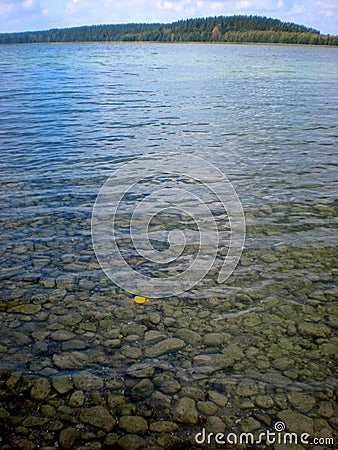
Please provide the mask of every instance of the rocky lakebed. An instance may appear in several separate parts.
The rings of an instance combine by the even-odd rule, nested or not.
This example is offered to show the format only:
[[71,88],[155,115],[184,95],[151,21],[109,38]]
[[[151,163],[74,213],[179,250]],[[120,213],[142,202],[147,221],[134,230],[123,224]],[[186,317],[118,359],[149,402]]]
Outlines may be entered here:
[[[327,440],[315,449],[333,448],[328,439],[335,437],[337,430],[335,360],[337,352],[335,288],[331,272],[335,256],[334,248],[296,248],[280,245],[270,250],[246,249],[231,281],[208,290],[208,279],[191,291],[179,297],[153,300],[143,304],[134,303],[133,298],[118,290],[102,273],[93,255],[68,253],[62,255],[63,274],[55,276],[48,269],[51,259],[39,255],[37,249],[30,268],[24,262],[28,251],[20,246],[8,251],[23,263],[21,271],[15,266],[15,274],[3,281],[1,308],[1,346],[0,396],[1,450],[20,449],[124,449],[273,448],[277,450],[306,449],[313,446],[278,443],[268,446],[264,440],[260,444],[240,443],[219,445],[214,442],[197,443],[195,436],[204,429],[209,433],[252,433],[256,438],[282,421],[286,431]],[[79,276],[85,266],[88,272],[88,277]]]

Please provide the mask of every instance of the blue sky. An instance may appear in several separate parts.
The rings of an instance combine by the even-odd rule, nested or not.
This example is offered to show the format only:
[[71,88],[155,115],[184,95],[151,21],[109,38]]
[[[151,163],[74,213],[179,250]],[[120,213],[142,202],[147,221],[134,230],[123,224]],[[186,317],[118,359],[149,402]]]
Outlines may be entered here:
[[338,0],[332,0],[0,0],[0,32],[33,30],[84,25],[89,24],[143,22],[169,22],[194,17],[203,17],[221,15],[247,14],[268,16],[305,25],[319,30],[323,33],[338,34]]

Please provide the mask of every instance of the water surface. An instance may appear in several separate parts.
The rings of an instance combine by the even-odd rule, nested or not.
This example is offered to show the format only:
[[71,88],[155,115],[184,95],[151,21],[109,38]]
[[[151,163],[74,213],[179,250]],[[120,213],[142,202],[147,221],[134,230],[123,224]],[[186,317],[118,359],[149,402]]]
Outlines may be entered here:
[[[334,370],[337,325],[335,264],[336,258],[338,52],[335,48],[289,46],[150,44],[54,44],[0,46],[0,124],[2,205],[0,215],[1,239],[1,364],[6,368],[52,377],[61,373],[74,374],[87,368],[99,376],[125,378],[129,367],[136,362],[143,362],[168,373],[184,387],[189,382],[202,389],[210,388],[236,396],[236,386],[243,382],[256,383],[260,391],[273,396],[299,389],[303,392],[316,392],[318,403],[309,414],[316,418],[319,403],[336,386]],[[103,183],[123,163],[145,155],[167,155],[175,152],[199,156],[216,165],[232,182],[243,205],[247,227],[246,245],[240,263],[232,276],[222,284],[217,284],[217,270],[211,270],[204,280],[192,290],[178,297],[153,300],[143,305],[134,305],[131,295],[116,286],[105,276],[96,259],[91,240],[91,214],[96,197]],[[155,343],[146,339],[147,331],[161,331],[162,338],[179,338],[185,343],[181,349],[154,356],[149,349]],[[277,400],[268,412],[274,418],[283,407]],[[255,398],[258,392],[254,389],[238,396]],[[248,410],[239,406],[238,415],[246,415]]]

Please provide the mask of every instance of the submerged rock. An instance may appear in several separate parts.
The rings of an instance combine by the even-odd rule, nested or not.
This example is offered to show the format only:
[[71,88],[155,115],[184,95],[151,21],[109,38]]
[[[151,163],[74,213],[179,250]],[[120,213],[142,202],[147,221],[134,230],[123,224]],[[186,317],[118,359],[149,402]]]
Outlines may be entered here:
[[215,416],[210,416],[206,422],[205,424],[205,428],[207,432],[218,433],[223,433],[225,429],[225,425],[224,423],[219,417]]
[[273,407],[275,403],[274,402],[274,401],[270,396],[266,395],[258,395],[256,398],[256,404],[260,407],[264,409],[268,409]]
[[326,418],[331,418],[335,413],[335,412],[330,402],[326,401],[322,402],[321,402],[318,410],[318,414],[323,417]]
[[75,334],[66,330],[58,330],[54,332],[50,336],[52,340],[57,341],[67,341],[75,337]]
[[180,422],[192,424],[198,423],[198,413],[196,407],[195,401],[187,397],[181,397],[178,401],[173,410],[174,419]]
[[31,315],[35,314],[41,310],[41,305],[37,304],[33,304],[29,303],[30,304],[23,304],[9,308],[8,311],[10,313],[20,313],[26,315]]
[[84,350],[90,347],[90,343],[79,339],[70,339],[72,340],[63,341],[62,346],[62,350],[66,352],[68,351],[79,350]]
[[124,346],[122,350],[122,354],[126,357],[130,359],[137,359],[141,358],[142,354],[142,352],[140,348],[131,346]]
[[207,401],[198,401],[197,404],[197,409],[203,414],[209,416],[214,415],[218,412],[219,408],[213,402]]
[[73,382],[75,386],[78,390],[88,391],[96,389],[99,389],[103,387],[103,379],[87,371],[82,371],[84,372],[80,372],[73,377]]
[[150,425],[149,430],[153,432],[158,432],[160,433],[165,432],[169,432],[177,430],[179,428],[177,424],[173,422],[167,421],[155,421],[157,422],[152,422]]
[[70,450],[73,448],[76,441],[78,437],[78,433],[77,429],[73,427],[69,427],[64,429],[60,432],[59,441],[61,448],[65,449],[66,450]]
[[124,450],[138,450],[144,447],[145,447],[145,440],[143,439],[139,436],[133,434],[129,434],[122,437],[118,440],[118,445]]
[[313,409],[316,404],[316,403],[315,399],[311,396],[299,391],[293,390],[287,394],[287,396],[289,401],[292,406],[299,411],[303,413],[306,413]]
[[177,331],[176,335],[186,343],[195,346],[199,344],[202,340],[201,336],[198,333],[186,328],[182,328]]
[[129,433],[141,434],[145,433],[148,429],[148,426],[147,422],[144,418],[136,416],[124,416],[120,418],[119,425],[120,428]]
[[244,432],[250,433],[254,431],[259,429],[261,426],[261,424],[256,420],[252,417],[248,417],[242,421],[242,428]]
[[142,379],[132,388],[131,395],[133,399],[134,400],[138,401],[142,400],[151,396],[154,390],[154,386],[151,380],[149,379]]
[[298,329],[301,334],[305,336],[313,337],[318,338],[323,338],[328,336],[332,333],[329,327],[323,324],[320,324],[308,322],[303,322],[298,325]]
[[157,388],[161,391],[166,394],[173,394],[177,392],[181,389],[181,385],[178,382],[173,376],[172,374],[164,372],[164,373],[155,376],[153,380],[154,383]]
[[68,376],[59,376],[52,379],[52,385],[55,390],[61,395],[66,393],[73,389],[73,386]]
[[295,412],[291,410],[285,410],[278,413],[278,418],[285,423],[286,427],[286,431],[291,432],[297,433],[299,436],[303,433],[307,433],[312,436],[313,434],[313,421],[311,418],[299,413]]
[[65,370],[66,369],[80,369],[86,366],[88,359],[87,355],[81,352],[73,351],[75,352],[69,352],[58,354],[54,354],[53,357],[53,361],[57,368]]
[[180,339],[176,338],[168,338],[152,346],[145,349],[145,355],[148,357],[155,357],[168,353],[182,349],[185,345],[184,341]]
[[82,390],[75,390],[71,395],[68,403],[70,407],[79,407],[83,405],[85,400],[85,396]]
[[194,372],[209,375],[215,372],[232,366],[234,362],[233,358],[227,354],[218,353],[216,354],[203,354],[195,356],[194,361]]
[[150,345],[155,344],[166,339],[167,336],[163,333],[158,331],[152,330],[148,331],[147,331],[144,336],[144,342],[146,345]]
[[219,333],[206,333],[203,338],[205,345],[210,346],[218,346],[222,344],[224,340],[224,338],[223,334]]
[[50,394],[51,392],[51,388],[50,383],[47,379],[41,378],[40,378],[35,381],[31,390],[31,398],[35,400],[43,400],[47,398]]
[[239,396],[248,397],[258,394],[258,387],[256,383],[252,381],[248,380],[243,380],[245,381],[240,382],[237,388],[237,393]]
[[45,418],[34,416],[29,416],[23,421],[22,425],[26,427],[41,427],[48,423],[50,420],[49,418]]
[[154,368],[152,364],[146,363],[140,363],[138,364],[134,364],[127,368],[127,374],[133,377],[138,378],[148,378],[153,376],[154,372]]
[[94,406],[96,407],[86,408],[82,409],[80,416],[80,420],[85,423],[104,430],[108,432],[114,427],[116,422],[114,418],[111,416],[106,408],[102,406]]
[[215,391],[209,391],[208,395],[210,400],[218,406],[222,407],[226,406],[228,402],[228,398],[225,396]]

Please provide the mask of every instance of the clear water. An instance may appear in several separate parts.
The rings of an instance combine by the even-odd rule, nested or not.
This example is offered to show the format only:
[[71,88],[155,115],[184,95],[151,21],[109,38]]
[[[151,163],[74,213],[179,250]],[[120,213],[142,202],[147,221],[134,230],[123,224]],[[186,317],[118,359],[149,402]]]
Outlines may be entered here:
[[[135,362],[146,361],[158,366],[164,364],[182,382],[206,380],[214,387],[225,380],[254,379],[273,387],[302,386],[324,390],[333,386],[337,318],[335,300],[337,291],[334,268],[336,258],[338,50],[333,48],[240,45],[109,44],[11,45],[0,47],[1,245],[1,358],[3,366],[50,376],[64,371],[72,373],[87,367],[99,374],[124,375],[127,368]],[[96,259],[91,242],[91,214],[96,197],[103,183],[122,163],[144,155],[166,155],[174,152],[198,155],[216,165],[232,182],[243,205],[247,227],[246,245],[240,263],[232,276],[222,284],[217,284],[215,271],[210,271],[203,283],[181,296],[136,305],[129,294],[116,286],[105,276]],[[132,328],[135,324],[164,332],[165,337],[177,337],[186,328],[201,334],[201,342],[153,359],[148,358],[142,328]],[[226,354],[232,362],[215,370],[209,368],[207,355]],[[211,346],[203,336],[211,332],[224,334],[224,344]],[[73,334],[64,341],[55,334],[60,330]],[[112,339],[122,339],[113,351],[106,342]],[[160,323],[148,322],[151,314],[160,314]],[[70,353],[74,356],[71,363],[61,359]]]

